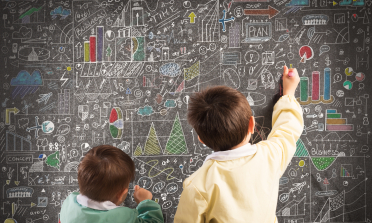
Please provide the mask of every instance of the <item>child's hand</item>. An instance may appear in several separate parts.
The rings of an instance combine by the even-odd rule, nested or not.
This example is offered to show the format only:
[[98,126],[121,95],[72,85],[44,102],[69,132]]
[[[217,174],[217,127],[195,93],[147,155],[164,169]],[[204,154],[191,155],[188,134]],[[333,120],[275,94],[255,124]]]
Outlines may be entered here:
[[288,69],[287,66],[284,66],[283,77],[283,95],[289,95],[294,96],[295,92],[296,89],[300,80],[297,70],[297,69],[294,68]]
[[136,203],[139,204],[141,201],[149,199],[150,201],[152,198],[152,193],[149,191],[143,188],[141,188],[137,185],[136,184],[134,190],[135,188],[134,196],[133,194]]

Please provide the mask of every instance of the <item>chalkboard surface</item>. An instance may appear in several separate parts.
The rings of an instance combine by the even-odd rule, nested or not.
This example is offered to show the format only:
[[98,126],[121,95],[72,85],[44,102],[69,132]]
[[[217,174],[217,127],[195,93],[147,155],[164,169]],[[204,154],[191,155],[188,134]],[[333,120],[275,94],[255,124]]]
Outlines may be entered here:
[[58,222],[60,209],[65,198],[73,191],[78,191],[77,168],[79,162],[92,147],[102,144],[114,145],[130,155],[136,164],[136,179],[130,186],[129,196],[124,204],[130,207],[136,207],[132,196],[135,183],[153,192],[154,200],[161,205],[167,223],[173,221],[182,190],[182,181],[200,168],[206,156],[213,151],[198,142],[197,135],[187,123],[186,116],[190,95],[208,86],[226,85],[239,90],[247,97],[257,121],[256,131],[250,142],[255,143],[266,139],[270,131],[274,96],[279,90],[279,82],[283,65],[297,67],[301,80],[295,95],[303,108],[305,128],[297,145],[295,156],[281,179],[277,211],[278,221],[283,223],[326,222],[371,222],[371,164],[370,91],[372,82],[370,77],[371,13],[371,0],[119,0],[62,0],[58,1],[46,0],[3,1],[1,3],[1,67],[0,174],[2,189],[0,222]]

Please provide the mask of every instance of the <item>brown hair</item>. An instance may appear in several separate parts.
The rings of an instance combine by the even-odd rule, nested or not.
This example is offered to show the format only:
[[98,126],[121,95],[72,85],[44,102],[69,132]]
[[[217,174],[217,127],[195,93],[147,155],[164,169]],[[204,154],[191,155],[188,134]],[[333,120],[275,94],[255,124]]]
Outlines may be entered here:
[[215,151],[223,151],[228,150],[242,142],[246,137],[248,133],[249,120],[252,114],[249,104],[245,96],[237,90],[224,86],[216,86],[194,94],[190,98],[187,117],[189,123],[195,130],[205,145],[211,148]]
[[116,195],[124,189],[129,187],[129,183],[134,179],[135,173],[135,166],[133,160],[121,150],[115,147],[108,145],[101,145],[91,149],[85,156],[79,165],[78,170],[78,180],[80,192],[91,199],[99,202],[106,201],[113,201]]

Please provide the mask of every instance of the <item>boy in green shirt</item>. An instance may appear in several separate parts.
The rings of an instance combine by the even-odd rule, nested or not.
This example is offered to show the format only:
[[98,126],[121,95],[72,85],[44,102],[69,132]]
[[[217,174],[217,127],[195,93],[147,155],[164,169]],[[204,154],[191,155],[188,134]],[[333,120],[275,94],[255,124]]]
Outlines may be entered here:
[[90,150],[79,165],[78,172],[78,178],[80,193],[75,192],[70,194],[63,203],[60,215],[60,223],[101,223],[105,222],[116,223],[164,223],[160,205],[153,201],[151,192],[139,187],[138,185],[135,186],[134,199],[138,205],[136,209],[118,206],[124,201],[128,193],[129,183],[134,179],[135,173],[135,165],[131,158],[121,150],[112,146],[106,145],[101,145]]

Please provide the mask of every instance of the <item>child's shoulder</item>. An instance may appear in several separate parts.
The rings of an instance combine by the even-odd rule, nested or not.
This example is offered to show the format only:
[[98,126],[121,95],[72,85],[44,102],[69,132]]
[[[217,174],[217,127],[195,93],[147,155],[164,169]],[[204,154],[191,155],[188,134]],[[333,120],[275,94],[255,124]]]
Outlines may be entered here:
[[68,202],[72,202],[76,201],[76,197],[79,195],[79,192],[74,192],[70,193],[64,201],[64,203]]
[[183,185],[185,187],[189,186],[192,182],[194,185],[200,183],[198,182],[203,182],[206,178],[209,172],[210,167],[214,164],[212,163],[214,162],[208,161],[204,163],[203,164],[198,170],[197,170],[187,178],[184,180]]

